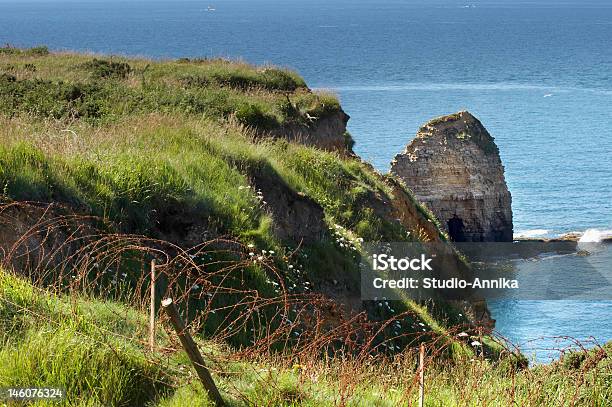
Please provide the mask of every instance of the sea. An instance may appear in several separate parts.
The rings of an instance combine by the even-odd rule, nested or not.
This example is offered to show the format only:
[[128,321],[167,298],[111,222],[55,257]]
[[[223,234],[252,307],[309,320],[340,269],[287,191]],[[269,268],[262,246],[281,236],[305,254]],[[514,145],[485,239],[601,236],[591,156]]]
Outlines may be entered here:
[[[0,0],[0,43],[21,46],[47,45],[53,50],[69,50],[160,58],[197,57],[226,57],[261,64],[271,63],[298,70],[312,88],[332,90],[339,96],[346,112],[350,115],[349,130],[356,141],[355,151],[382,172],[388,171],[390,161],[411,141],[419,127],[431,118],[467,109],[480,119],[497,141],[513,200],[515,236],[551,237],[570,232],[586,232],[592,241],[612,231],[612,2],[605,0],[547,0],[487,1],[465,0],[202,0],[198,1],[166,0]],[[490,304],[499,332],[541,362],[558,355],[558,350],[569,337],[598,344],[612,339],[612,301],[505,301]]]

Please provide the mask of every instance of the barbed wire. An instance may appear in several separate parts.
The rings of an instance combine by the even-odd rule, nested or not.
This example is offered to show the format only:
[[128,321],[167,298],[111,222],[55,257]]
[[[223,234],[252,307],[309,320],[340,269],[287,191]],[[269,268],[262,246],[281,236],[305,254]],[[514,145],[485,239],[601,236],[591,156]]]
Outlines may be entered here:
[[[22,276],[43,292],[64,296],[74,303],[81,297],[115,300],[141,311],[148,310],[151,286],[150,261],[156,259],[156,288],[159,299],[170,297],[179,305],[189,331],[200,333],[208,343],[227,348],[226,352],[203,351],[212,371],[220,375],[232,375],[226,368],[228,362],[247,359],[251,360],[272,359],[285,366],[332,366],[331,360],[342,362],[338,371],[341,389],[338,404],[343,406],[357,388],[357,371],[365,372],[380,361],[405,371],[403,401],[409,403],[418,385],[418,372],[414,363],[399,365],[398,360],[416,360],[415,345],[421,342],[427,342],[428,363],[443,359],[455,344],[468,347],[470,339],[477,337],[481,345],[483,328],[468,324],[450,327],[441,332],[422,324],[423,329],[411,330],[396,328],[422,319],[414,311],[407,311],[379,320],[372,319],[365,311],[353,312],[336,300],[302,287],[296,290],[288,285],[286,264],[299,255],[297,249],[283,255],[261,251],[230,238],[215,238],[189,248],[183,248],[177,244],[141,235],[114,233],[112,226],[99,217],[78,215],[62,205],[31,202],[11,202],[0,205],[0,247],[3,267]],[[155,352],[143,352],[146,359],[173,378],[186,375],[162,355],[177,351],[180,346],[171,332],[165,332],[164,345]],[[88,335],[94,340],[112,349],[120,357],[110,338],[129,341],[146,350],[146,325],[131,337],[96,325],[95,330],[102,335]],[[506,354],[517,355],[520,349],[496,331],[487,334]],[[62,322],[1,297],[4,302],[38,319],[57,325]],[[586,350],[586,343],[567,337],[558,337],[572,345],[554,350],[563,353],[576,348]],[[236,386],[231,386],[231,394],[247,403],[252,403]],[[176,383],[156,376],[150,380],[175,388]],[[157,308],[159,324],[167,330],[166,317]],[[254,374],[274,387],[273,381],[253,368]],[[584,374],[577,382],[575,398],[584,382]],[[474,358],[485,358],[484,352],[475,351]],[[588,347],[603,348],[593,340]]]

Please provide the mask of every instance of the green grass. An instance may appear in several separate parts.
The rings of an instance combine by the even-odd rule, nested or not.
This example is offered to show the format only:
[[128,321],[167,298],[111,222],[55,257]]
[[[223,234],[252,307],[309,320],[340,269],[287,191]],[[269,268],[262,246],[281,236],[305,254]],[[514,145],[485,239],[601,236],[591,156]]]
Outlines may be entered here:
[[[98,128],[85,124],[70,127],[71,133],[43,126],[41,130],[23,121],[12,120],[6,128],[7,141],[0,146],[0,185],[6,196],[16,200],[29,200],[67,203],[90,213],[105,217],[119,225],[122,231],[147,233],[155,226],[158,218],[172,208],[179,207],[206,220],[211,229],[238,237],[262,234],[262,241],[272,241],[273,237],[267,227],[270,218],[250,186],[249,174],[262,169],[269,179],[279,178],[295,191],[309,196],[323,207],[328,225],[340,224],[364,240],[400,240],[406,238],[408,229],[369,207],[369,202],[375,199],[390,201],[393,197],[385,181],[362,162],[284,141],[253,142],[236,128],[220,126],[211,121],[182,121],[181,117],[157,116],[136,117],[115,126]],[[47,137],[57,140],[58,151],[54,151]],[[75,144],[71,131],[81,137]]]
[[[159,353],[146,350],[146,316],[121,304],[89,298],[57,296],[41,291],[20,279],[0,271],[0,367],[0,386],[43,386],[64,387],[68,396],[62,405],[81,406],[212,406],[200,383],[193,378],[193,370],[181,349]],[[403,353],[394,360],[375,360],[357,363],[349,358],[292,360],[281,355],[262,355],[252,358],[234,358],[232,348],[223,347],[198,339],[198,343],[213,371],[213,377],[229,406],[265,405],[284,406],[329,406],[341,404],[349,406],[392,406],[417,400],[418,388],[413,384],[416,373],[414,353]],[[495,363],[476,358],[455,360],[435,359],[428,364],[426,375],[426,405],[505,406],[511,405],[576,406],[608,406],[612,400],[612,342],[601,349],[575,353],[552,365],[517,370],[504,363]],[[170,337],[161,332],[156,340],[160,347],[170,347]]]
[[245,63],[214,59],[167,61],[90,56],[73,54],[51,54],[43,48],[28,49],[0,48],[0,111],[8,115],[27,114],[43,118],[64,119],[78,118],[94,122],[110,122],[129,115],[155,112],[184,114],[220,120],[235,119],[242,124],[263,131],[272,130],[288,123],[306,123],[306,116],[324,117],[341,110],[337,98],[328,94],[310,92],[302,78],[292,71],[273,67],[258,68]]
[[[0,324],[4,328],[0,336],[0,386],[8,387],[41,386],[52,386],[65,389],[68,396],[66,402],[70,405],[88,406],[99,405],[127,406],[142,405],[150,401],[157,394],[161,394],[169,388],[165,374],[158,366],[149,362],[139,346],[133,340],[133,335],[143,328],[145,319],[132,311],[110,303],[83,301],[72,305],[66,298],[40,294],[38,290],[23,281],[0,272]],[[122,338],[114,333],[123,332],[128,336]]]
[[[65,202],[115,221],[128,231],[145,232],[156,222],[150,215],[178,206],[218,224],[211,227],[238,236],[264,230],[269,219],[257,204],[253,191],[247,188],[252,171],[264,168],[270,177],[278,177],[298,192],[306,194],[323,206],[329,224],[340,223],[366,240],[397,239],[405,236],[406,231],[368,206],[372,198],[393,199],[382,177],[358,160],[282,141],[253,142],[254,135],[233,123],[271,130],[290,120],[301,121],[306,113],[319,117],[340,110],[338,100],[332,95],[311,93],[301,78],[291,71],[270,67],[258,68],[244,63],[221,60],[188,60],[155,62],[146,60],[67,54],[44,54],[28,50],[5,48],[0,57],[0,70],[6,71],[0,78],[0,121],[4,116],[0,154],[0,183],[6,196],[15,199]],[[199,78],[195,83],[184,84],[184,77]],[[35,73],[25,69],[25,64],[36,64]]]
[[[25,136],[18,141],[0,145],[0,183],[5,194],[13,199],[64,202],[116,222],[125,231],[146,233],[155,225],[152,215],[165,213],[169,208],[179,206],[212,222],[212,227],[236,236],[253,233],[269,221],[265,211],[261,209],[254,190],[250,188],[248,174],[263,168],[269,177],[285,180],[291,188],[312,198],[324,208],[329,222],[342,224],[366,240],[399,239],[406,234],[400,225],[375,213],[367,207],[369,198],[380,196],[390,199],[390,192],[384,183],[359,161],[340,158],[334,154],[280,141],[253,144],[236,130],[219,128],[213,123],[204,121],[188,125],[177,125],[174,118],[154,117],[160,123],[153,128],[139,127],[124,140],[110,136],[106,143],[98,139],[86,154],[63,152],[59,154],[48,154]],[[76,132],[95,130],[87,128]],[[130,129],[133,123],[126,123]]]

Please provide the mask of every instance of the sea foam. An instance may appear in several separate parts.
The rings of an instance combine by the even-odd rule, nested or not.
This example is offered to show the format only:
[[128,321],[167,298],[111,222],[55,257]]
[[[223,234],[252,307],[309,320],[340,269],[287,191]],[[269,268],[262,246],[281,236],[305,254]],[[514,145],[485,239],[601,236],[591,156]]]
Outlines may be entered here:
[[532,230],[524,230],[514,233],[514,237],[515,239],[520,238],[528,238],[543,237],[549,234],[549,230],[541,229],[534,229]]
[[580,243],[594,243],[601,242],[604,238],[612,236],[612,230],[587,229],[582,235],[579,240]]

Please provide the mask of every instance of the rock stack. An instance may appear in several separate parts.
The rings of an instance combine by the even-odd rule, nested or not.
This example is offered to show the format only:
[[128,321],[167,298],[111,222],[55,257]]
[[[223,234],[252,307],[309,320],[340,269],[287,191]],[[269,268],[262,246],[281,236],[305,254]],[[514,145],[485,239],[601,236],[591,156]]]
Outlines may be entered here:
[[457,242],[512,241],[513,229],[511,202],[511,195],[506,185],[503,166],[493,138],[477,118],[468,112],[464,111],[435,119],[422,126],[413,141],[392,161],[391,172],[400,177],[415,194],[417,199],[429,207],[447,231],[452,240]]

